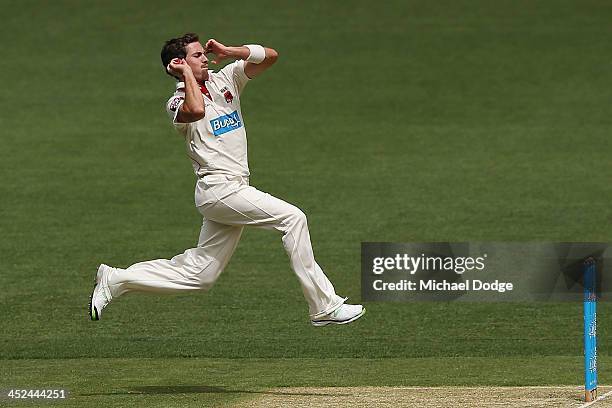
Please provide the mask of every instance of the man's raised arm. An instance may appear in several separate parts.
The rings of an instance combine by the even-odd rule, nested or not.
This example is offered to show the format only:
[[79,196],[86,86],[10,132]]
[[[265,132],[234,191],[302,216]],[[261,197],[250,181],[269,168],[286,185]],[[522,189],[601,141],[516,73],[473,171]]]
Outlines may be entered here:
[[233,47],[228,47],[213,39],[207,41],[205,48],[206,52],[216,54],[213,63],[217,64],[224,59],[229,58],[241,59],[246,61],[244,70],[246,75],[251,79],[256,77],[275,63],[278,57],[277,51],[271,48],[263,47],[259,45],[249,45]]
[[186,123],[195,122],[205,117],[205,107],[201,91],[190,67],[182,60],[176,58],[171,61],[167,69],[174,75],[181,77],[184,82],[185,90],[185,100],[181,105],[177,114],[177,121],[181,123]]

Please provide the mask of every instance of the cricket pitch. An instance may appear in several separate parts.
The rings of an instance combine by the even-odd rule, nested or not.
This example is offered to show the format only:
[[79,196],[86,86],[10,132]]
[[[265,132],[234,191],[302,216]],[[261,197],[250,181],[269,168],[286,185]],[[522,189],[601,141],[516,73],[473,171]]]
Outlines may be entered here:
[[271,408],[290,407],[294,408],[343,407],[361,408],[380,407],[418,407],[422,408],[459,407],[564,407],[587,408],[612,407],[612,393],[608,395],[612,387],[599,387],[598,392],[602,399],[587,405],[583,399],[584,388],[577,386],[507,387],[484,387],[340,387],[318,388],[303,387],[270,389],[250,401],[242,401],[239,406],[245,408]]

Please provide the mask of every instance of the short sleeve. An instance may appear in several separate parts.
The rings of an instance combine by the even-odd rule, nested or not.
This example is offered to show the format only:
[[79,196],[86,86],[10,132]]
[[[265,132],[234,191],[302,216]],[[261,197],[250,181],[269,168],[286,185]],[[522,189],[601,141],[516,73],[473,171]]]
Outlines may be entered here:
[[246,61],[241,60],[236,61],[227,65],[219,71],[219,74],[223,75],[228,82],[232,83],[236,91],[240,94],[250,79],[246,74],[244,70]]
[[185,99],[184,95],[176,94],[169,99],[166,104],[166,111],[174,126],[179,130],[181,130],[188,127],[189,123],[182,123],[177,121],[178,112]]
[[180,95],[173,95],[167,102],[166,107],[166,111],[170,118],[173,122],[176,122],[177,115],[180,107],[183,104],[184,100],[184,96]]

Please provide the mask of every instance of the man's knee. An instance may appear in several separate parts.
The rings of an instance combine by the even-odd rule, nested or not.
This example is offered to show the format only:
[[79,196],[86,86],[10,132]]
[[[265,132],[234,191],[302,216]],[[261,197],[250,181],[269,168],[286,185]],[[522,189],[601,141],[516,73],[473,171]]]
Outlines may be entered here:
[[290,226],[290,227],[307,225],[307,218],[304,212],[300,210],[300,209],[296,207],[292,207],[292,209],[288,218],[288,222]]

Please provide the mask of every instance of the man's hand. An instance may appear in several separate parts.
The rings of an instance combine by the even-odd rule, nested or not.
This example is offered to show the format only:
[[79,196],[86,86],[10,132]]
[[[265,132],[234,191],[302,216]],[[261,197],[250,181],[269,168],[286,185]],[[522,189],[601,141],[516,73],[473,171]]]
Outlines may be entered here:
[[214,39],[209,39],[206,43],[204,48],[206,53],[212,53],[215,57],[212,62],[214,64],[219,64],[223,60],[232,57],[236,58],[236,55],[231,55],[230,47],[227,47]]
[[167,67],[167,71],[174,76],[178,77],[184,80],[185,74],[187,71],[191,72],[191,68],[186,63],[184,59],[175,58],[170,61]]

